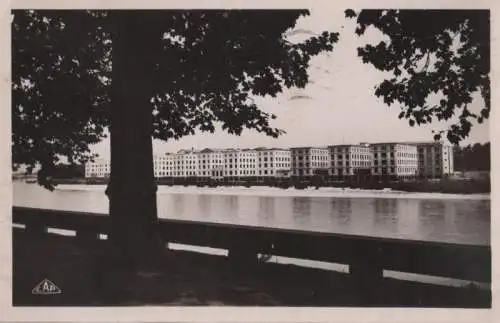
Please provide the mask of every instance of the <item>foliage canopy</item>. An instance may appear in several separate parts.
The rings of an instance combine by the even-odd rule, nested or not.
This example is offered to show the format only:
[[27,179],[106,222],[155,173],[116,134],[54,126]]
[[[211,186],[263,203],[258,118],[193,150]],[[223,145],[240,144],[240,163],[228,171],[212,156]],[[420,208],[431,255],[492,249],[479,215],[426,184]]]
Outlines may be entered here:
[[[142,59],[137,62],[148,71],[144,80],[150,89],[151,111],[154,117],[152,137],[163,140],[175,139],[200,131],[214,131],[217,122],[229,133],[240,134],[244,128],[253,129],[271,136],[277,136],[284,131],[271,127],[270,120],[276,116],[261,111],[250,97],[254,95],[277,95],[284,88],[305,86],[308,81],[307,69],[311,57],[325,51],[331,51],[339,34],[326,32],[299,43],[287,41],[286,32],[295,26],[297,19],[309,13],[305,10],[235,10],[143,11],[128,11],[138,21],[127,31],[139,35]],[[31,166],[40,163],[39,182],[50,188],[49,178],[62,155],[72,163],[82,163],[92,158],[88,146],[101,140],[109,123],[110,88],[113,50],[113,29],[118,26],[108,11],[15,10],[12,30],[13,164],[25,163]]]
[[[451,120],[455,115],[459,120],[453,123],[445,133],[451,143],[457,143],[468,136],[474,121],[481,123],[490,116],[490,14],[488,10],[363,10],[358,13],[348,8],[345,12],[346,18],[357,18],[356,34],[363,35],[370,26],[377,29],[386,37],[376,45],[367,44],[357,50],[364,63],[369,63],[379,70],[389,72],[393,77],[384,80],[376,87],[375,95],[382,98],[387,105],[400,104],[402,111],[398,117],[408,119],[411,126],[429,123],[436,119],[441,122]],[[474,93],[480,93],[484,101],[484,107],[478,112],[470,111]],[[443,131],[435,134],[435,139],[440,139]]]
[[[324,32],[298,43],[291,43],[286,36],[300,17],[308,14],[307,10],[154,10],[128,11],[131,16],[137,16],[137,23],[127,31],[139,35],[142,57],[137,63],[148,71],[144,80],[150,91],[153,126],[152,137],[163,140],[177,139],[199,131],[213,132],[218,122],[229,133],[240,134],[246,127],[276,137],[284,131],[270,126],[274,115],[261,111],[250,97],[268,95],[275,96],[285,88],[306,86],[309,79],[307,70],[311,57],[332,49],[338,38],[338,33]],[[40,165],[39,182],[46,187],[51,187],[49,179],[63,155],[71,163],[83,163],[92,158],[88,145],[101,141],[110,122],[109,110],[114,28],[118,28],[109,11],[57,10],[15,10],[12,31],[12,140],[13,164]],[[358,49],[358,54],[364,62],[392,75],[377,86],[375,95],[383,98],[388,105],[399,104],[402,110],[399,117],[409,119],[410,126],[459,118],[446,132],[447,138],[455,144],[467,137],[474,121],[483,122],[490,115],[490,33],[489,10],[363,10],[358,13],[346,9],[346,17],[357,19],[357,34],[362,36],[370,26],[380,30],[386,38],[375,45],[368,44]],[[470,110],[474,93],[481,93],[485,106],[478,113]],[[437,133],[435,138],[439,139],[442,133]]]

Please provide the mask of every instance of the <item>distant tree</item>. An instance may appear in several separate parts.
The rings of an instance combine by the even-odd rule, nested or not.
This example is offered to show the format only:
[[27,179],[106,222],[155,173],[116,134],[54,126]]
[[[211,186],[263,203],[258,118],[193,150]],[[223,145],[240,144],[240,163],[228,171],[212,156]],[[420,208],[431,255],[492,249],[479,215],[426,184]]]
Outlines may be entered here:
[[14,168],[20,164],[27,165],[30,172],[37,165],[42,168],[38,173],[39,183],[46,187],[51,187],[49,179],[56,171],[56,166],[66,159],[71,164],[83,164],[92,157],[88,145],[99,142],[104,136],[104,129],[109,124],[105,112],[109,103],[107,92],[109,73],[109,45],[99,40],[105,37],[103,29],[97,26],[97,14],[81,13],[72,17],[73,22],[69,22],[72,11],[45,11],[13,11],[12,41],[12,159]]
[[465,147],[460,147],[458,146],[454,147],[454,168],[459,171],[490,171],[490,151],[491,147],[489,141],[488,143],[482,144],[477,143],[473,145],[469,145]]
[[[402,110],[398,117],[408,119],[410,126],[425,124],[437,119],[439,121],[449,120],[454,116],[458,116],[458,122],[452,124],[446,132],[447,139],[453,143],[457,143],[468,136],[474,121],[481,123],[490,117],[490,10],[362,10],[358,13],[350,8],[344,12],[347,18],[357,18],[356,34],[363,35],[370,26],[377,29],[387,38],[376,45],[367,44],[357,50],[364,63],[369,63],[379,70],[391,73],[392,77],[385,80],[376,87],[375,95],[382,98],[387,105],[399,104]],[[470,108],[474,93],[480,93],[484,101],[484,106],[479,113],[473,113]],[[435,140],[440,139],[443,131],[435,133]]]
[[84,178],[85,176],[85,170],[84,165],[70,164],[59,164],[61,165],[56,165],[55,170],[53,174],[53,178],[62,178],[66,179],[77,178]]
[[311,57],[325,51],[331,51],[339,34],[326,32],[298,43],[286,40],[286,32],[294,27],[298,18],[309,13],[305,10],[254,10],[166,11],[160,10],[118,11],[15,10],[12,29],[13,163],[40,164],[39,183],[51,189],[50,178],[62,156],[71,163],[84,162],[92,158],[88,145],[100,141],[105,135],[105,128],[109,126],[111,143],[111,174],[107,191],[110,201],[110,218],[112,222],[110,240],[115,248],[135,262],[146,262],[145,256],[153,260],[163,248],[157,232],[156,188],[153,171],[152,138],[171,140],[200,131],[213,132],[218,123],[229,133],[240,134],[244,128],[253,129],[275,137],[283,133],[269,124],[276,117],[260,110],[250,96],[277,95],[283,88],[304,87],[308,82],[307,68]]

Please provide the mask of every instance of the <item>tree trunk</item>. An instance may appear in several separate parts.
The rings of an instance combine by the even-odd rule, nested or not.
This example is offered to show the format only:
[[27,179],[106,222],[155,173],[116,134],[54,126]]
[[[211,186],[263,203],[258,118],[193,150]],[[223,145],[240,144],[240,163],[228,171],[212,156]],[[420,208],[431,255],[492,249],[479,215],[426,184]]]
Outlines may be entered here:
[[145,21],[137,14],[127,11],[116,11],[111,13],[113,25],[112,44],[112,72],[111,95],[112,106],[110,131],[111,135],[111,171],[107,194],[109,198],[109,211],[111,222],[111,230],[109,238],[113,249],[118,252],[119,256],[135,266],[150,265],[158,259],[160,254],[165,253],[165,243],[161,242],[157,223],[156,186],[153,165],[152,135],[151,74],[153,62],[147,58],[152,35],[143,35],[148,30],[144,28]]

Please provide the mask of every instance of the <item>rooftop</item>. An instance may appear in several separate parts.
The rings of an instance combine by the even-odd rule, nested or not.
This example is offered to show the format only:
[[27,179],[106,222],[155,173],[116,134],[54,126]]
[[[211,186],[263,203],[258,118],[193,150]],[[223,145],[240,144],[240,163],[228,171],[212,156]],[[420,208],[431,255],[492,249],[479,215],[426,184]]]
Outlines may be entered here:
[[346,144],[336,145],[332,145],[328,146],[328,148],[339,147],[360,147],[365,148],[369,147],[369,144],[363,143],[359,143],[361,144]]
[[[429,141],[425,142],[420,142],[416,141],[414,142],[385,142],[367,143],[365,142],[353,144],[337,144],[326,146],[304,146],[284,148],[282,147],[262,147],[262,146],[254,148],[213,148],[193,149],[195,148],[187,149],[181,149],[176,152],[167,152],[153,157],[158,158],[163,156],[174,157],[180,154],[189,154],[212,153],[237,152],[242,151],[248,152],[251,151],[270,151],[275,150],[282,151],[286,151],[302,149],[328,149],[334,147],[365,147],[383,145],[425,145],[429,146],[436,145],[448,145],[442,141],[438,142]],[[109,162],[109,159],[99,158],[95,160],[98,163]]]
[[379,142],[377,143],[370,143],[370,146],[385,145],[405,145],[410,146],[415,145],[415,143],[405,142]]
[[294,147],[288,148],[292,150],[301,149],[328,149],[328,147],[322,147],[324,146],[320,147],[309,146],[307,147]]

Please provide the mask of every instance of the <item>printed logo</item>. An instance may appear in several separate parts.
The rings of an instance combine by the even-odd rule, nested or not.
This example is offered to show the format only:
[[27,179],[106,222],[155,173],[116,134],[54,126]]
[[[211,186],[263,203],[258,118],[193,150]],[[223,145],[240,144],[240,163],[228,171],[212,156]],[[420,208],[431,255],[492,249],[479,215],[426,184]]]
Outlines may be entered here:
[[33,288],[32,293],[32,294],[39,295],[51,295],[58,294],[62,293],[61,289],[51,281],[47,279],[42,280],[38,285]]

